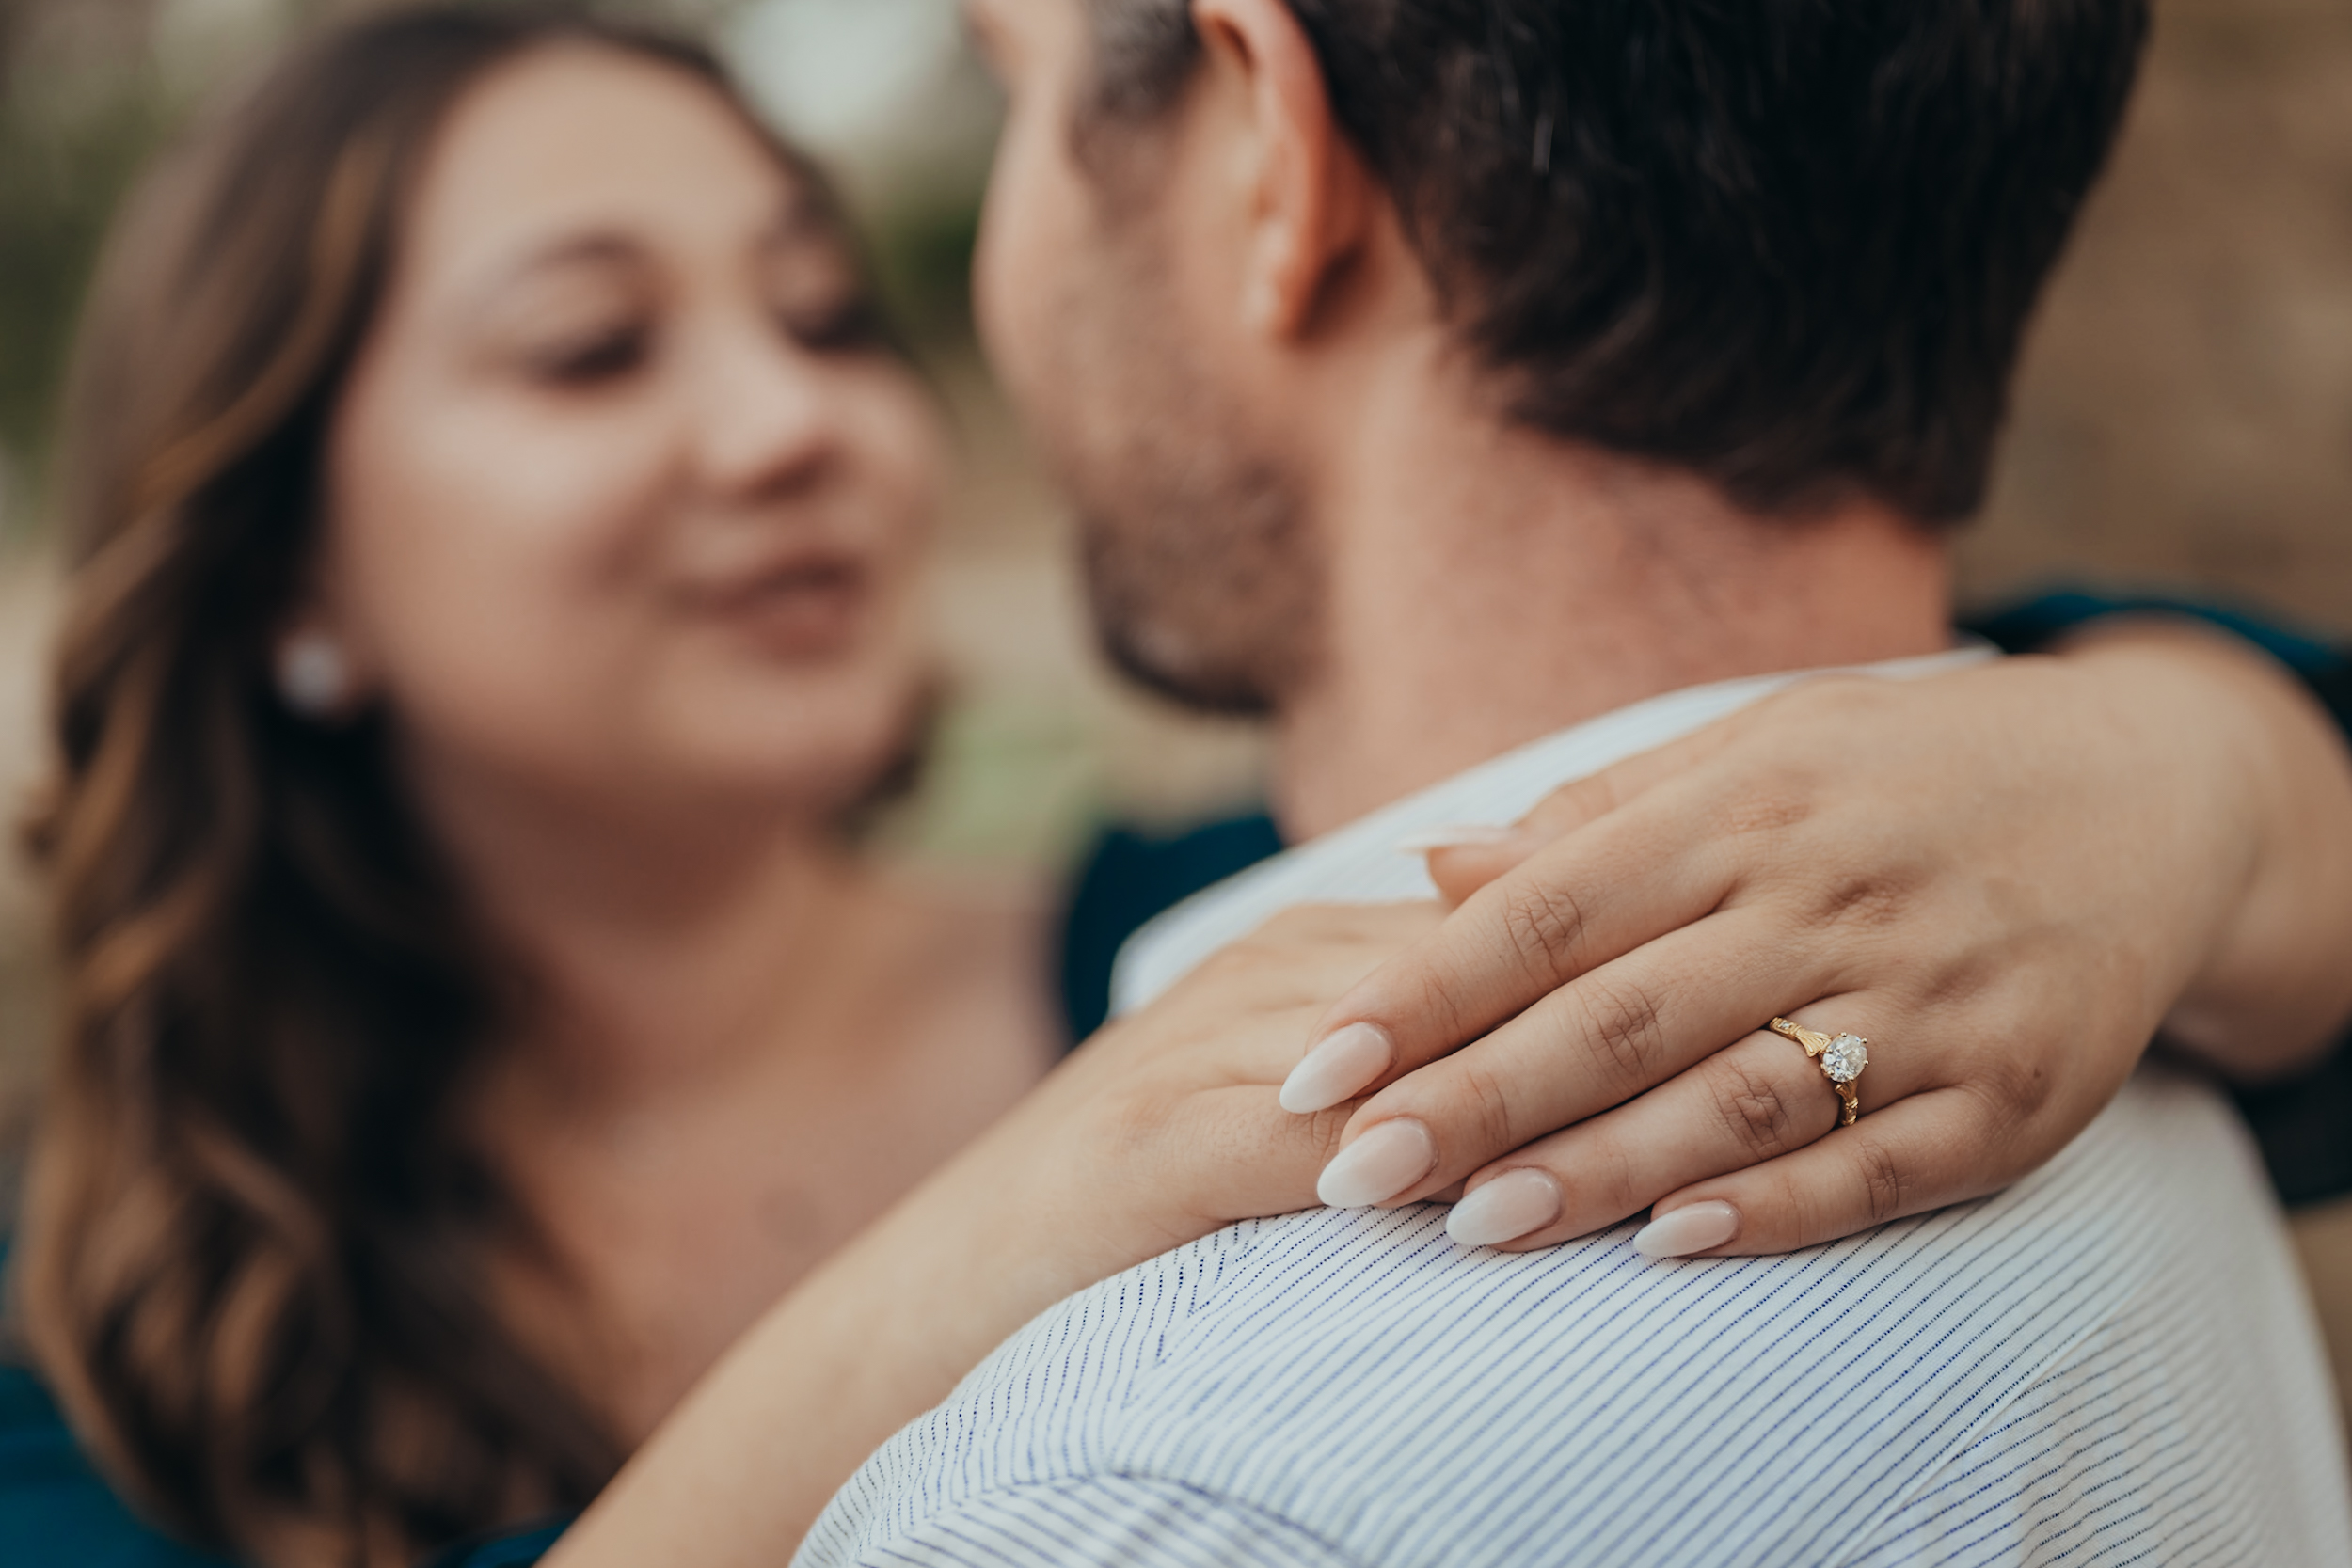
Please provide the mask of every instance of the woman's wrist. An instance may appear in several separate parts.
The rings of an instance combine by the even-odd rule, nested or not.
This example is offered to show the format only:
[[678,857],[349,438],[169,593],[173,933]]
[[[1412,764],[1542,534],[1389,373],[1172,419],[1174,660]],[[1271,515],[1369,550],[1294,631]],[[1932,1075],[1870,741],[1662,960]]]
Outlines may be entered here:
[[2185,905],[2210,907],[2211,924],[2165,1021],[2165,1038],[2237,1078],[2256,1079],[2292,1070],[2326,1048],[2352,1014],[2352,970],[2340,957],[2352,942],[2352,764],[2336,727],[2287,671],[2236,639],[2178,618],[2149,616],[2097,623],[2069,639],[2062,657],[2096,682],[2103,702],[2133,714],[2150,740],[2146,764],[2182,780],[2176,842],[2204,840],[2212,876],[2170,890]]

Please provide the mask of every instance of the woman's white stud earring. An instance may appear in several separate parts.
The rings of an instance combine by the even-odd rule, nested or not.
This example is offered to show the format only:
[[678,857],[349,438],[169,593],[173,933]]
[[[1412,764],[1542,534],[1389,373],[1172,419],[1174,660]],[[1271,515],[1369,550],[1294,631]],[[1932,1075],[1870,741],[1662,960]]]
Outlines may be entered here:
[[275,657],[275,676],[279,696],[290,711],[318,722],[339,717],[347,709],[354,685],[350,662],[338,640],[324,630],[311,629],[290,633],[279,643]]

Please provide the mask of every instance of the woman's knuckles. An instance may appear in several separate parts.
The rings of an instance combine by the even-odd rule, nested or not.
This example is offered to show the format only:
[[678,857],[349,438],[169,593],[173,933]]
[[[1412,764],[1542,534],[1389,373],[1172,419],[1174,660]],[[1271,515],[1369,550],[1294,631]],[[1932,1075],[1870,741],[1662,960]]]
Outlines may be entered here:
[[1481,1058],[1460,1062],[1448,1097],[1450,1114],[1433,1128],[1439,1147],[1438,1169],[1459,1176],[1523,1143],[1532,1131],[1519,1126],[1514,1110],[1531,1098],[1516,1091],[1511,1080]]
[[2056,1087],[2051,1063],[2058,1058],[2056,1041],[2048,1045],[2027,1045],[2006,1051],[1986,1053],[1970,1062],[1972,1069],[1963,1085],[1983,1108],[1988,1132],[2005,1132],[2035,1119],[2051,1101]]
[[1895,1138],[1866,1132],[1852,1139],[1848,1153],[1853,1181],[1867,1223],[1879,1226],[1915,1211],[1917,1194],[1911,1161]]
[[1573,888],[1544,875],[1530,874],[1514,879],[1500,890],[1499,928],[1503,935],[1497,957],[1514,964],[1518,977],[1545,989],[1565,983],[1583,972],[1587,918]]
[[1605,974],[1587,976],[1582,984],[1563,995],[1562,1042],[1569,1052],[1582,1052],[1594,1066],[1596,1080],[1604,1085],[1611,1101],[1622,1101],[1654,1086],[1671,1075],[1676,1064],[1676,1044],[1667,1028],[1659,1000],[1645,986],[1625,983]]
[[1727,1148],[1755,1164],[1812,1142],[1836,1123],[1832,1099],[1820,1092],[1820,1083],[1792,1082],[1794,1061],[1780,1070],[1768,1069],[1762,1061],[1734,1048],[1712,1059],[1704,1071],[1707,1087]]

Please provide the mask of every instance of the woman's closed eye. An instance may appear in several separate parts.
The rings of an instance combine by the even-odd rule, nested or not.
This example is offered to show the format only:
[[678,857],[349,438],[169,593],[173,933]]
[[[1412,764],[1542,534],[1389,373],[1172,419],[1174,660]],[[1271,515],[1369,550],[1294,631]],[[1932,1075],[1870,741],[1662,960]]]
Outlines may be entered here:
[[824,355],[866,353],[886,344],[887,335],[878,300],[860,273],[839,232],[828,219],[799,207],[766,242],[758,262],[757,287],[774,322],[792,344],[807,352]]
[[515,271],[475,303],[471,322],[480,348],[497,372],[550,390],[593,388],[623,379],[641,370],[655,353],[666,309],[662,293],[641,247],[610,236],[594,235],[563,243]]
[[866,352],[881,346],[887,339],[882,318],[874,297],[862,291],[808,303],[784,304],[777,308],[777,319],[783,330],[798,346],[816,354],[850,354]]
[[633,319],[548,335],[523,346],[517,356],[527,373],[534,380],[557,388],[586,388],[623,379],[642,368],[651,355],[653,333],[649,324]]

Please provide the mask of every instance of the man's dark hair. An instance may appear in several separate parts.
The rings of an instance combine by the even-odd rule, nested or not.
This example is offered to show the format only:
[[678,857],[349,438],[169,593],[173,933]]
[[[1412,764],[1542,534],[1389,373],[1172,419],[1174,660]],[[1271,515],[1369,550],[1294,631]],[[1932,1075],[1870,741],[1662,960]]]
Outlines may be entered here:
[[[1756,511],[1797,511],[1860,487],[1926,523],[1963,519],[1979,507],[2025,323],[2119,124],[2149,24],[2146,0],[1287,0],[1319,55],[1337,119],[1397,202],[1409,238],[1470,344],[1513,388],[1515,415],[1542,430],[1696,469]],[[1200,55],[1186,0],[1089,0],[1096,36],[1089,124],[1150,119],[1179,100]]]

